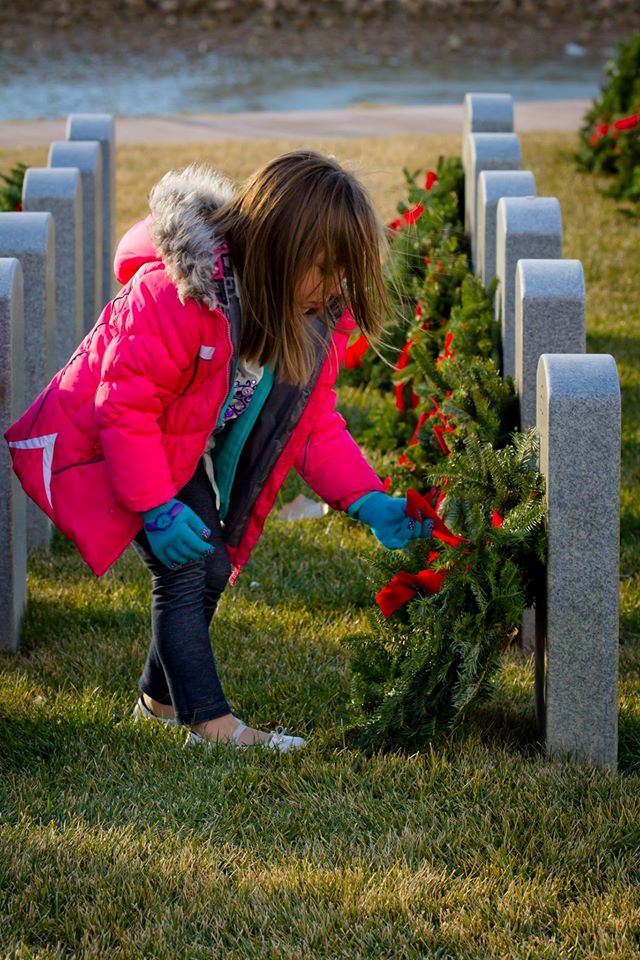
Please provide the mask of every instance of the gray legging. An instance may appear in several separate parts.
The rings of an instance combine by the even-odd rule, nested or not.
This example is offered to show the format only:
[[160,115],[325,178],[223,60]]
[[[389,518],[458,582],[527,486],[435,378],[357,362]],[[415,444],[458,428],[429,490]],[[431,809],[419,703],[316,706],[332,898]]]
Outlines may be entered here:
[[214,494],[201,459],[193,477],[177,495],[177,499],[187,504],[212,531],[208,542],[215,547],[213,555],[189,562],[172,571],[152,554],[147,536],[143,528],[133,541],[134,548],[152,574],[151,641],[146,662],[138,683],[140,690],[158,702],[173,705],[179,722],[186,725],[200,723],[232,712],[221,686],[211,645],[208,629],[219,599],[227,583],[231,567],[222,532]]

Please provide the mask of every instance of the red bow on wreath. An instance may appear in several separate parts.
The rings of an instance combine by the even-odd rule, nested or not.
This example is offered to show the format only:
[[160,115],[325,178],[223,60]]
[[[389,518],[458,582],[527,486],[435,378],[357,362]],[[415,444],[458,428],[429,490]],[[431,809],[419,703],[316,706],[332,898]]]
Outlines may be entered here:
[[[377,603],[385,619],[415,596],[419,588],[431,596],[438,593],[446,576],[446,571],[437,571],[426,568],[414,575],[401,569],[387,585],[380,590],[376,596]],[[438,551],[429,554],[428,563],[432,563],[438,556]]]
[[[411,440],[409,446],[415,446],[419,441],[419,434],[422,427],[426,421],[436,417],[440,419],[441,423],[433,426],[432,431],[444,455],[449,456],[451,452],[446,443],[444,437],[445,432],[452,434],[456,432],[452,425],[453,419],[450,415],[444,413],[441,409],[439,404],[433,396],[429,394],[429,398],[433,404],[432,409],[428,412],[423,412],[419,414],[418,421]],[[414,469],[415,465],[403,452],[398,461],[400,465],[406,465],[408,469]],[[451,391],[447,391],[445,399],[449,399],[451,395]]]
[[345,352],[344,363],[344,369],[350,369],[362,366],[362,357],[367,350],[369,346],[368,342],[365,336],[361,335],[352,345],[348,346]]
[[[420,589],[432,596],[439,592],[448,572],[431,569],[431,564],[440,556],[436,550],[428,555],[428,566],[414,575],[401,569],[384,588],[380,590],[376,596],[376,600],[384,617],[388,618],[395,610],[409,601]],[[447,527],[427,499],[411,488],[407,493],[406,514],[416,520],[431,519],[433,523],[432,536],[452,546],[456,547],[463,543],[468,542],[466,538],[455,535]]]
[[[417,342],[411,338],[404,345],[395,368],[399,372],[407,366],[409,359],[409,349]],[[395,403],[398,410],[404,412],[406,408],[404,393],[406,381],[395,383],[394,389],[395,391]],[[411,388],[411,397],[410,401],[413,409],[419,404],[420,399]]]
[[407,501],[406,512],[408,516],[416,520],[431,519],[433,523],[432,536],[454,547],[458,546],[462,543],[469,542],[467,538],[456,535],[452,533],[426,498],[413,489],[408,489],[407,494]]
[[425,181],[425,190],[430,191],[434,185],[438,180],[437,174],[432,170],[428,170]]
[[453,341],[454,336],[452,331],[447,333],[444,344],[444,352],[438,356],[436,362],[438,366],[443,360],[454,357],[455,353],[451,348]]

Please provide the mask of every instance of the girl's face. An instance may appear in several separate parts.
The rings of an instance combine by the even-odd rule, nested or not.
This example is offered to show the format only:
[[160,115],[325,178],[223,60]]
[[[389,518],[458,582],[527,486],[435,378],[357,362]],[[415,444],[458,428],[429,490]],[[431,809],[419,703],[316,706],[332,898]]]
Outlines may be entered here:
[[[320,254],[311,269],[307,271],[300,283],[296,295],[296,301],[304,312],[324,306],[322,302],[322,288],[325,276],[324,254]],[[328,288],[328,298],[341,293],[342,274],[335,273]]]

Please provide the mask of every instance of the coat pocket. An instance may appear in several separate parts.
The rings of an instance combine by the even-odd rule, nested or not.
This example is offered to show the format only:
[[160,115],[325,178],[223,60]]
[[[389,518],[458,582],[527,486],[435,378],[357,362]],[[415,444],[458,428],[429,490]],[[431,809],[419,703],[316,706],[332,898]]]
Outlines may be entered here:
[[187,383],[179,395],[184,396],[199,390],[202,386],[211,376],[216,365],[212,363],[217,349],[215,345],[201,344],[195,359],[191,374]]
[[302,472],[304,472],[306,468],[307,457],[311,440],[311,431],[306,440],[304,453],[302,467]]

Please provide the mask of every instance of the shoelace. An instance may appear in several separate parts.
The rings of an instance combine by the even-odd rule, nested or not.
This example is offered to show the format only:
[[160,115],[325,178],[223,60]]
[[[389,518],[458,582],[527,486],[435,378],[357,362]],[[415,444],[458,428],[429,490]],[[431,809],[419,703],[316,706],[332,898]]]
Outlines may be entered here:
[[274,731],[271,736],[271,741],[275,746],[279,746],[283,741],[285,737],[286,729],[282,725],[278,725]]

